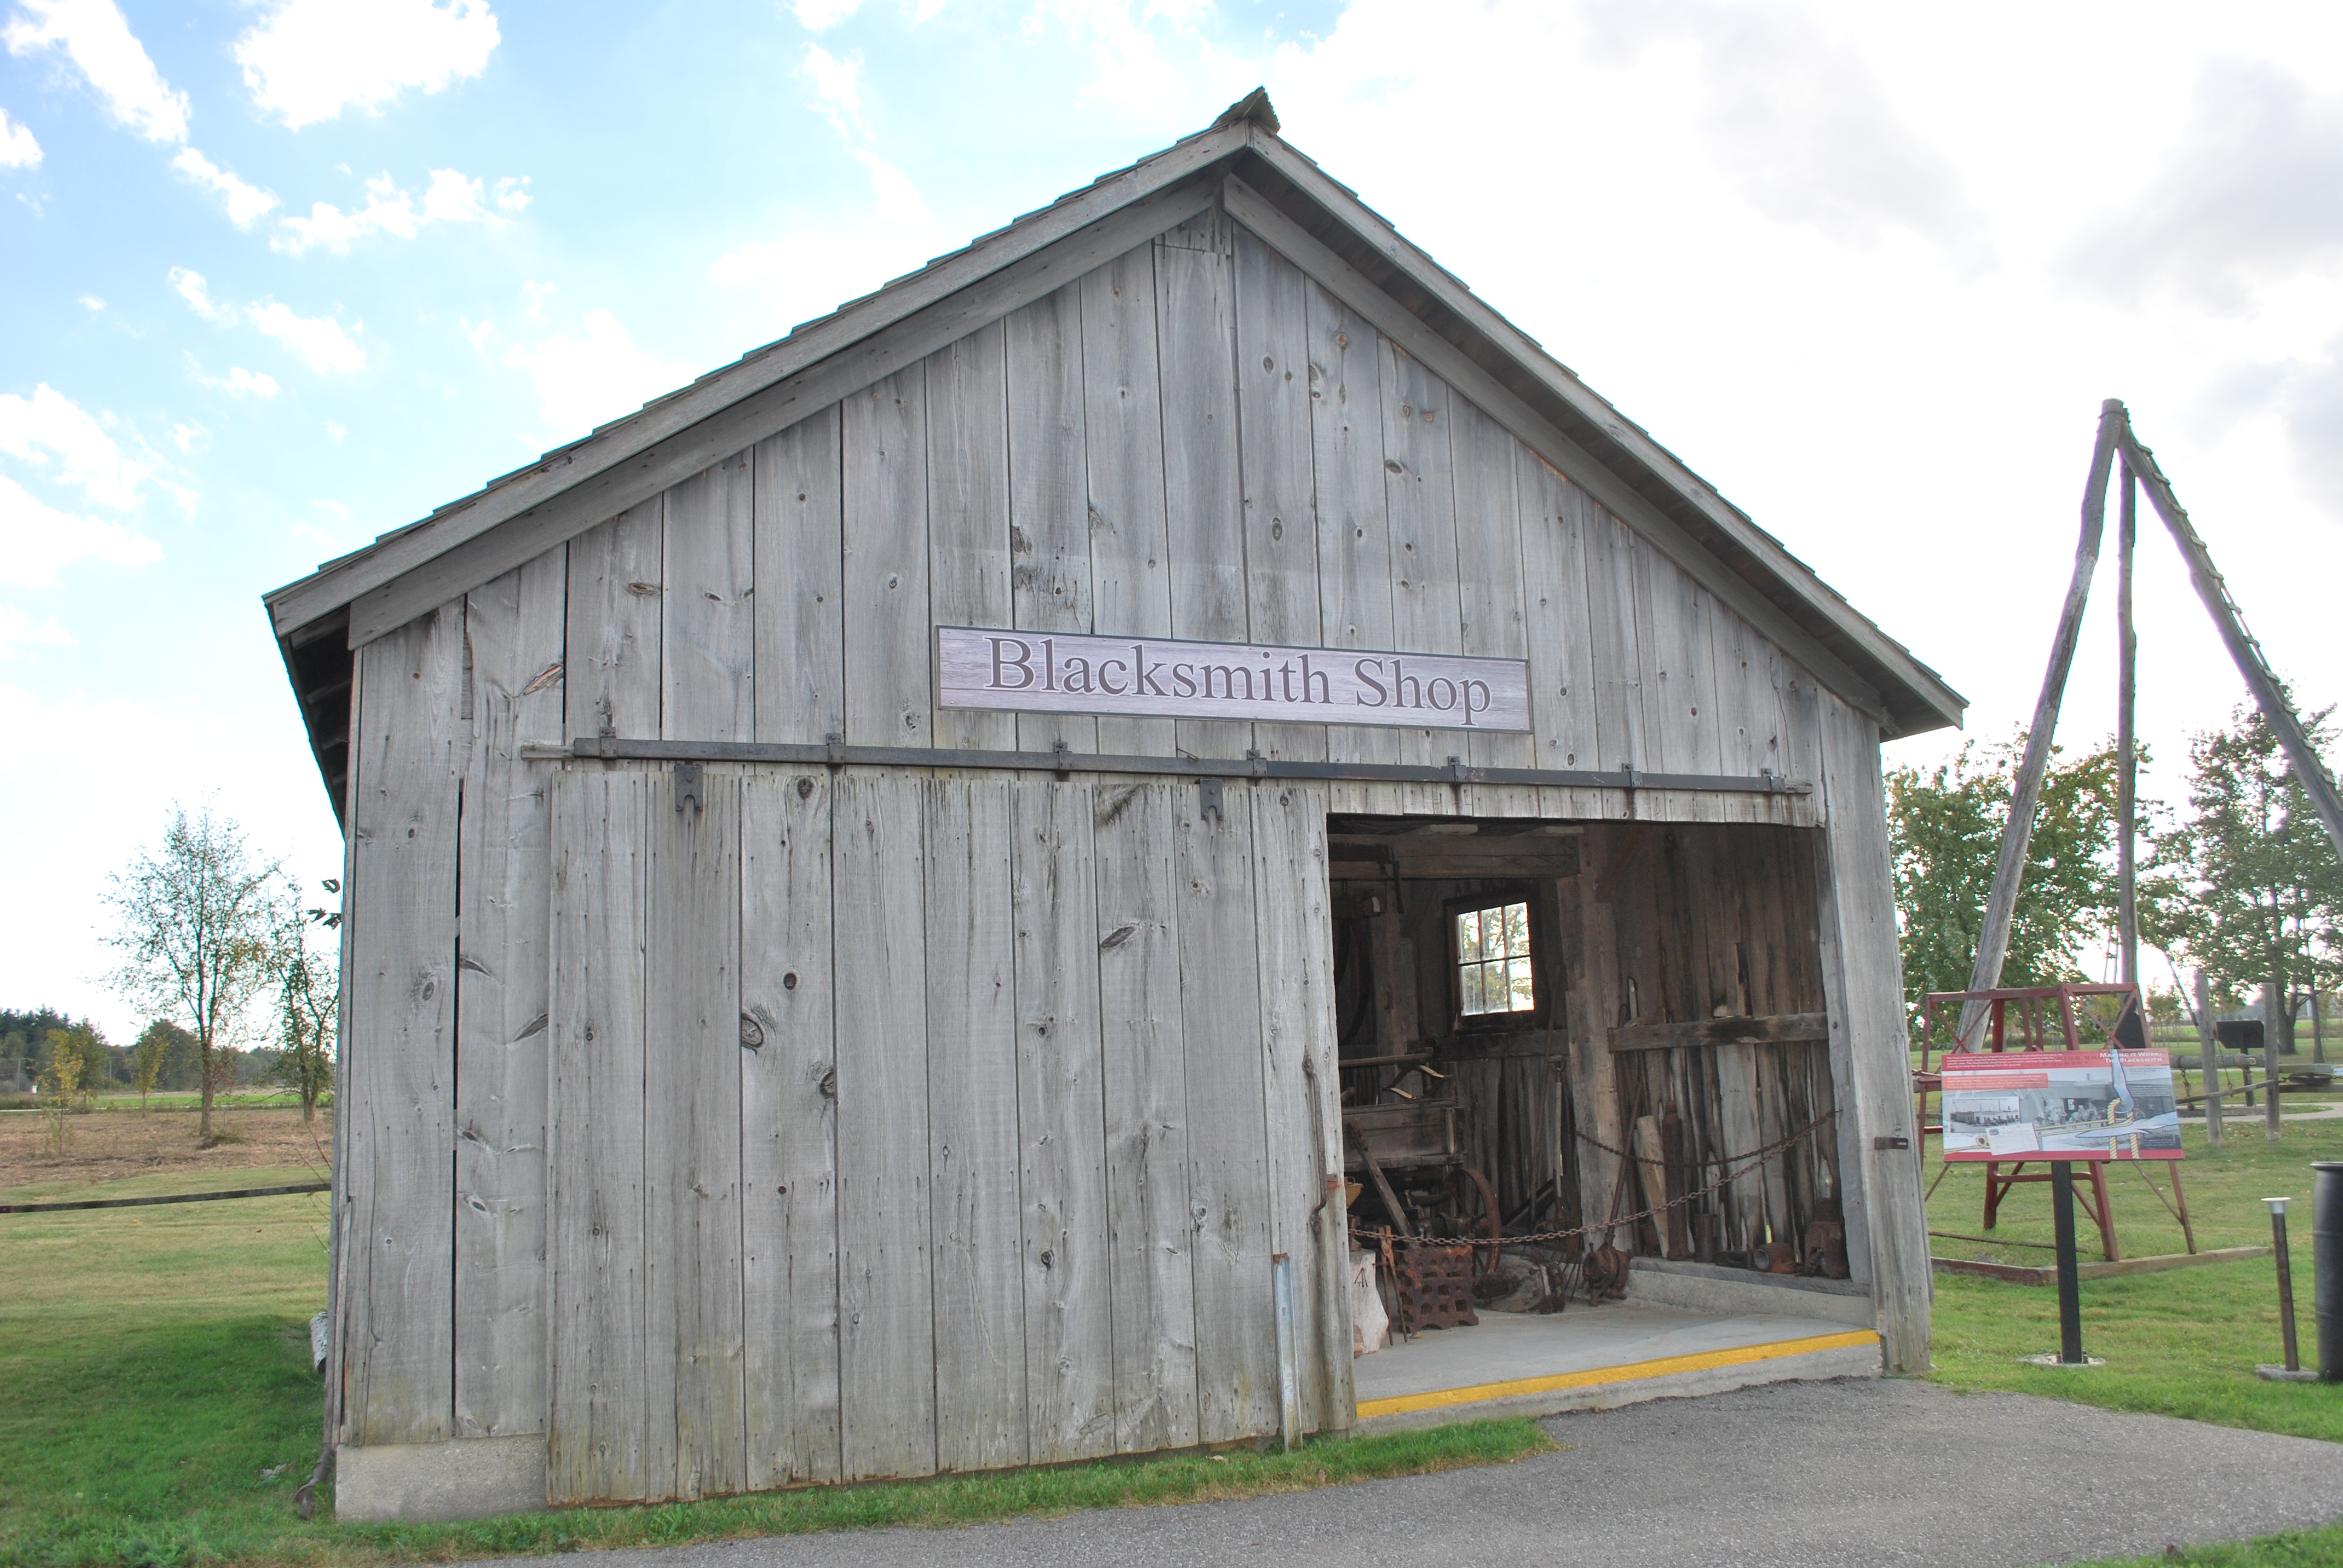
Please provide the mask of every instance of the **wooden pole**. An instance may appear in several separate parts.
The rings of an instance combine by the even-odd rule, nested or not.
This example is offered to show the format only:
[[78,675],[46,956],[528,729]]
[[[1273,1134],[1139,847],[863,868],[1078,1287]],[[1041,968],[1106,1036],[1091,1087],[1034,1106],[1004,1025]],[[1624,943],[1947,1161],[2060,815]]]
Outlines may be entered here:
[[2124,453],[2187,559],[2198,597],[2208,610],[2266,720],[2286,751],[2296,778],[2310,799],[2339,855],[2343,855],[2343,799],[2304,731],[2258,641],[2249,633],[2206,548],[2155,462],[2152,451],[2138,443],[2119,401],[2107,405],[2117,419]]
[[[2008,819],[1986,905],[1968,990],[1994,989],[1999,981],[2043,778],[2046,769],[2065,686],[2073,662],[2103,533],[2106,497],[2117,444],[2123,428],[2123,405],[2113,398],[2105,403],[2081,509],[2081,527],[2074,568],[2013,793]],[[1960,1050],[1976,1049],[1975,1032],[1986,1004],[1965,1002],[1956,1033]]]
[[2203,1059],[2207,1143],[2210,1148],[2218,1149],[2223,1143],[2223,1121],[2218,1060],[2218,1046],[2213,1025],[2209,985],[2201,968],[2194,975],[2195,1012]]
[[2122,460],[2117,570],[2118,672],[2117,741],[2119,757],[2118,801],[2119,832],[2118,839],[2120,979],[2126,984],[2138,985],[2138,938],[2136,874],[2136,799],[2137,766],[2135,719],[2137,638],[2134,618],[2134,560],[2137,534],[2137,477],[2127,458]]
[[2278,989],[2265,982],[2262,990],[2264,1037],[2263,1065],[2268,1141],[2278,1141],[2281,1134],[2278,1053],[2279,1048],[2277,1014],[2280,1003]]

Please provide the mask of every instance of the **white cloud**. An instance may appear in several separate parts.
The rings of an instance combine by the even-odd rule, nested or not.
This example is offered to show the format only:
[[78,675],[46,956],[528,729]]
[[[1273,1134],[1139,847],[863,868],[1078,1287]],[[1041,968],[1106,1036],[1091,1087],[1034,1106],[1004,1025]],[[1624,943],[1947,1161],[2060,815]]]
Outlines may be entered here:
[[458,317],[459,325],[466,338],[476,355],[485,363],[493,363],[489,349],[489,343],[496,334],[495,323],[487,319],[474,325],[468,317]]
[[852,16],[860,7],[862,0],[794,0],[792,10],[799,23],[809,31],[819,33]]
[[216,304],[209,297],[206,281],[202,275],[184,267],[173,267],[168,274],[168,280],[176,293],[202,317],[218,324],[228,324],[236,320],[237,313],[234,307]]
[[527,318],[533,322],[542,321],[545,303],[559,290],[554,283],[525,280],[522,286],[527,302],[526,312]]
[[0,580],[35,588],[53,586],[59,568],[85,558],[121,567],[148,564],[162,558],[160,545],[126,526],[57,510],[35,498],[11,478],[0,475]]
[[151,142],[185,142],[189,109],[186,94],[172,89],[160,75],[113,0],[23,0],[24,9],[11,17],[4,35],[11,53],[21,55],[41,49],[61,49],[95,90],[105,98],[115,118]]
[[423,197],[422,222],[448,222],[497,221],[482,204],[483,190],[480,179],[468,179],[454,169],[431,170],[431,182]]
[[1972,202],[1952,161],[1905,122],[1874,72],[1857,53],[1822,35],[1812,24],[1791,15],[1698,0],[1601,0],[1588,8],[1595,58],[1632,59],[1654,41],[1696,40],[1702,64],[1702,125],[1711,155],[1758,212],[1780,223],[1807,225],[1838,241],[1869,247],[1890,227],[1906,228],[1977,266],[1988,257],[1983,215]]
[[364,369],[367,361],[364,348],[350,338],[339,322],[332,317],[302,318],[282,304],[272,302],[246,309],[247,320],[263,334],[278,341],[314,371],[321,373],[352,373]]
[[[320,246],[337,254],[346,254],[354,243],[377,233],[412,239],[422,226],[434,223],[479,223],[498,228],[508,222],[486,203],[483,181],[446,168],[432,170],[418,210],[415,197],[398,186],[387,173],[366,182],[367,205],[348,214],[327,202],[316,202],[308,216],[292,216],[281,220],[270,247],[297,256]],[[506,211],[517,211],[527,206],[526,178],[498,180],[495,205]]]
[[102,297],[92,295],[85,295],[78,297],[78,303],[93,312],[102,312],[106,308],[106,302]]
[[430,95],[480,73],[501,38],[498,23],[486,0],[452,0],[445,7],[423,0],[286,0],[238,40],[233,51],[257,105],[293,128],[332,118],[347,106],[379,107],[410,86]]
[[211,433],[208,428],[198,422],[189,421],[174,426],[171,432],[173,441],[183,454],[191,452],[196,443],[208,437]]
[[0,108],[0,168],[36,167],[42,160],[42,150],[29,127],[14,121],[4,108]]
[[278,382],[265,373],[256,373],[241,367],[232,367],[226,377],[215,377],[198,372],[197,378],[202,385],[226,392],[231,397],[255,396],[264,399],[273,398],[279,390]]
[[2343,94],[2313,95],[2299,77],[2274,64],[2229,60],[2207,65],[2198,80],[2188,122],[2171,151],[2128,207],[2093,223],[2063,260],[2068,279],[2119,302],[2133,303],[2148,290],[2170,294],[2218,313],[2243,313],[2264,286],[2305,272],[2331,273],[2343,258],[2343,210],[2332,195],[2343,185]]
[[[366,352],[334,317],[302,317],[283,304],[272,301],[241,307],[212,300],[205,277],[188,268],[174,267],[168,276],[174,288],[198,316],[221,326],[244,321],[284,346],[313,370],[321,373],[351,373],[366,368]],[[274,396],[277,386],[270,377],[236,369],[225,380],[206,380],[206,384],[224,387],[236,394],[254,393],[265,397]]]
[[74,646],[75,640],[52,615],[36,627],[25,610],[14,606],[0,605],[0,659],[13,658],[18,648]]
[[330,439],[338,442],[346,437],[347,432],[345,427],[335,422],[329,420],[325,423],[325,428]]
[[861,119],[859,76],[862,63],[859,55],[843,59],[837,58],[817,45],[809,43],[805,48],[800,70],[812,82],[818,98],[827,106],[840,134],[866,133]]
[[238,227],[246,227],[279,205],[274,194],[250,185],[215,165],[195,147],[186,147],[173,158],[173,166],[190,177],[196,184],[222,197],[232,222]]
[[152,477],[153,467],[126,455],[99,420],[44,382],[29,398],[12,394],[0,395],[0,451],[40,468],[56,483],[78,487],[93,503],[126,510],[138,504],[140,487]]
[[505,353],[505,365],[528,372],[535,383],[548,441],[557,443],[582,437],[598,424],[630,413],[649,399],[671,390],[689,378],[687,368],[661,362],[634,345],[628,333],[609,311],[598,309],[585,316],[583,338],[556,336],[531,346],[515,345]]

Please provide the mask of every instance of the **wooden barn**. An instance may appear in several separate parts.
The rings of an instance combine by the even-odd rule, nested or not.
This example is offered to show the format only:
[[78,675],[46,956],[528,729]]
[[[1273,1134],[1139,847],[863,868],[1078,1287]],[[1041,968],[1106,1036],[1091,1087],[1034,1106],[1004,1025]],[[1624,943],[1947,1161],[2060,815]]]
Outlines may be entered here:
[[1443,1232],[1515,1237],[1566,1311],[1523,1323],[1585,1334],[1635,1312],[1821,1322],[1831,1333],[1768,1342],[1783,1373],[1924,1367],[1929,1292],[1882,794],[1882,740],[1959,722],[1963,700],[1727,501],[1285,141],[1259,93],[1195,136],[1071,194],[266,598],[348,851],[327,1421],[344,1517],[425,1517],[1024,1465],[1342,1429],[1454,1397],[1365,1395],[1367,1372],[1501,1336],[1462,1327],[1353,1359],[1367,1292],[1403,1315]]

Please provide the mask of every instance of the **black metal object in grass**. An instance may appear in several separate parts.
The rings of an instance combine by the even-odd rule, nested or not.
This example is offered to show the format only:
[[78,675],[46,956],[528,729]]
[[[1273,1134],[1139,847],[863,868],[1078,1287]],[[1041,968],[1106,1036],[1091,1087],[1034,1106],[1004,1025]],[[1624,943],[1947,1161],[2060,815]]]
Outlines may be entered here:
[[2313,1162],[2314,1304],[2319,1373],[2325,1382],[2343,1381],[2343,1161]]
[[2318,1374],[2304,1370],[2300,1364],[2290,1270],[2290,1261],[2286,1218],[2288,1198],[2279,1197],[2264,1199],[2271,1218],[2275,1267],[2279,1297],[2284,1361],[2282,1366],[2258,1365],[2256,1373],[2266,1380],[2279,1382],[2315,1382]]
[[331,1190],[328,1182],[321,1181],[263,1188],[125,1198],[49,1202],[0,1203],[0,1214],[52,1212],[149,1206],[324,1192]]

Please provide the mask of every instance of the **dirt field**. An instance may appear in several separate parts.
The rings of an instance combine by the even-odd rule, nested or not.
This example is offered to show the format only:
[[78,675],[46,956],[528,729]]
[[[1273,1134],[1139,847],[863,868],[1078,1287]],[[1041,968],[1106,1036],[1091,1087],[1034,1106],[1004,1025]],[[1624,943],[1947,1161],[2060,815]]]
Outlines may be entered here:
[[0,1112],[0,1188],[58,1181],[94,1182],[163,1172],[202,1174],[262,1167],[307,1166],[323,1175],[327,1166],[328,1119],[324,1113],[306,1127],[297,1108],[215,1111],[215,1126],[242,1139],[206,1150],[197,1149],[198,1116],[191,1111],[99,1111],[66,1118],[71,1141],[60,1154],[47,1148],[48,1119],[32,1112]]

